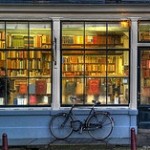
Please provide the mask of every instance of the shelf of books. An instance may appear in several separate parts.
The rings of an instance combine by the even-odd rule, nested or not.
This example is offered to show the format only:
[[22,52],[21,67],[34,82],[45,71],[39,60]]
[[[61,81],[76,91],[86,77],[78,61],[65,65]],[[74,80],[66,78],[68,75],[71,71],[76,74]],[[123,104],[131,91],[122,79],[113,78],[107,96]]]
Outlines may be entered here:
[[[101,35],[89,36],[85,36],[85,40],[83,36],[73,35],[63,35],[62,40],[62,48],[65,49],[82,48],[95,48],[93,49],[100,48],[106,48],[106,43],[108,47],[120,48],[120,47],[122,48],[124,46],[122,42],[121,37],[122,39],[124,38],[120,36],[122,35],[113,36],[115,35],[110,35],[106,37],[106,35]],[[85,42],[85,46],[84,44]]]

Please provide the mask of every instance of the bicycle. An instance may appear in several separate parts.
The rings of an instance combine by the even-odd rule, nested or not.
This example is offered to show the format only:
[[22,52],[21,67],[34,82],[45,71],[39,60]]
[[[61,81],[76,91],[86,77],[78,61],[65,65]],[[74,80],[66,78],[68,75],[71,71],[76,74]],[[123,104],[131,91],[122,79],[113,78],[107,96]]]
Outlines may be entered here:
[[[74,103],[69,111],[70,112],[65,112],[54,115],[51,120],[49,125],[51,134],[57,139],[62,140],[67,138],[74,132],[72,131],[78,132],[79,130],[81,134],[84,131],[88,131],[89,135],[96,140],[104,140],[109,137],[112,132],[114,126],[114,122],[109,112],[105,111],[96,111],[95,108],[96,105],[100,105],[100,102],[98,101],[93,100],[93,106],[91,107],[89,112],[87,116],[84,121],[82,121],[75,119],[73,112],[74,107],[75,109],[75,105]],[[73,97],[73,98],[71,99],[76,100],[78,99]]]

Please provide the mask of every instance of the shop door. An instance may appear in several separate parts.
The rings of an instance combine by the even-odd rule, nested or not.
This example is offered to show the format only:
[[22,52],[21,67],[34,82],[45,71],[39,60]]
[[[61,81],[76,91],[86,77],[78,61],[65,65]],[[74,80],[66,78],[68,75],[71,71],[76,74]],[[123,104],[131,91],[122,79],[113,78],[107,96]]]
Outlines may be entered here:
[[139,50],[139,58],[138,65],[139,70],[138,71],[139,76],[138,88],[138,93],[139,91],[138,98],[138,108],[139,112],[138,119],[138,124],[139,128],[143,128],[147,129],[149,128],[150,130],[150,48],[142,48],[140,49]]

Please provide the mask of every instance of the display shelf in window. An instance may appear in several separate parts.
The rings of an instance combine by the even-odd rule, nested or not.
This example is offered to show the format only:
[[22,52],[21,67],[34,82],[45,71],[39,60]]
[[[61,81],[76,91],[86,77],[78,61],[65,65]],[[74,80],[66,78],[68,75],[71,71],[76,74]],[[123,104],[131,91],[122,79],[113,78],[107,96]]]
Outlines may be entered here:
[[8,34],[7,37],[7,48],[18,49],[23,49],[21,48],[28,49],[29,46],[30,49],[34,49],[35,47],[35,49],[39,48],[43,49],[47,49],[51,47],[51,40],[50,36],[46,35],[42,35],[30,36],[19,35]]
[[[27,52],[29,51],[22,50],[24,51],[16,51],[12,50],[14,51],[8,51],[7,54],[7,58],[6,62],[8,70],[9,75],[12,76],[24,76],[28,75],[28,69],[29,71],[29,75],[32,76],[41,76],[47,74],[45,75],[50,75],[50,71],[51,65],[50,66],[51,60],[51,56],[50,52],[42,51],[32,51],[34,50]],[[29,54],[29,58],[28,56]]]
[[[100,35],[102,36],[85,36],[85,48],[101,48],[99,47],[103,48],[106,47],[106,43],[109,47],[122,47],[123,45],[123,44],[121,40],[121,35],[110,35],[106,37],[107,36]],[[84,39],[83,36],[67,36],[69,35],[65,36],[65,34],[62,38],[62,47],[63,49],[68,48],[66,49],[72,48],[70,49],[75,48],[83,48],[84,43]]]
[[[63,56],[63,58],[62,71],[64,76],[81,76],[85,73],[86,76],[98,76],[106,74],[106,70],[107,68],[107,72],[111,73],[116,74],[116,69],[115,65],[116,63],[115,61],[108,64],[106,63],[106,59],[105,57],[89,55],[90,56],[85,56],[85,60],[83,60],[83,56],[71,56],[67,55],[69,56]],[[109,61],[111,61],[110,58]]]

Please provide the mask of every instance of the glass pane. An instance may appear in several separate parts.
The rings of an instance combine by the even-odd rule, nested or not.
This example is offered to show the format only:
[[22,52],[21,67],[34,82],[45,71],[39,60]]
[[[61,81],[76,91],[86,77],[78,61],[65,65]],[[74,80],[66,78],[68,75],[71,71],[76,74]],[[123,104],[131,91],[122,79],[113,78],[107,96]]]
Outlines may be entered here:
[[121,21],[123,22],[112,23],[108,23],[108,28],[107,43],[107,47],[110,48],[129,48],[129,22],[127,21]]
[[[76,77],[72,78],[74,77],[66,78],[66,77],[62,79],[62,104],[72,104],[70,103],[83,104],[84,102],[83,96],[84,94],[84,79],[82,78],[74,78]],[[75,97],[78,99],[75,101],[71,101],[71,97]]]
[[46,105],[51,103],[51,82],[50,78],[30,78],[29,83],[29,105]]
[[140,102],[142,104],[146,104],[150,105],[150,50],[143,50],[142,52],[141,50],[141,55],[140,66],[141,70],[140,71],[140,89],[141,93]]
[[77,49],[75,48],[79,49],[84,47],[84,25],[81,21],[80,23],[76,22],[63,22],[62,25],[62,48],[65,49]]
[[40,48],[44,49],[51,48],[51,27],[50,23],[42,23],[36,22],[38,23],[30,23],[30,27],[28,28],[30,28],[29,43],[29,47],[32,48]]
[[7,36],[6,43],[6,48],[17,49],[23,49],[28,48],[28,23],[14,22],[10,23],[7,23],[6,26],[6,38]]
[[0,49],[6,48],[5,47],[5,24],[4,23],[0,23]]
[[106,71],[107,69],[107,75],[110,76],[124,77],[128,77],[129,73],[129,51],[108,51],[107,64]]
[[141,21],[140,23],[139,21],[139,41],[142,42],[150,42],[150,22],[146,21],[145,23],[145,21]]
[[18,50],[20,51],[7,51],[7,58],[6,62],[7,68],[7,72],[8,76],[14,77],[18,76],[16,77],[20,77],[24,76],[24,77],[28,75],[28,52],[26,51],[22,51]]
[[100,51],[88,50],[90,51],[85,51],[85,72],[86,76],[91,77],[107,76],[106,75],[106,51]]
[[76,77],[83,76],[84,74],[84,52],[82,51],[77,51],[73,50],[75,51],[71,50],[73,51],[63,51],[62,54],[62,73],[63,77]]
[[10,96],[11,94],[10,100],[8,104],[9,105],[27,105],[28,103],[28,95],[27,97],[28,93],[28,78],[24,77],[21,77],[17,78],[11,78],[11,89],[12,87],[11,91],[12,89]]
[[108,93],[107,100],[107,104],[113,104],[117,105],[122,104],[128,104],[129,98],[129,89],[128,91],[129,87],[128,89],[129,85],[129,79],[125,77],[124,78],[112,77],[110,78],[109,76],[107,83],[108,90],[107,93],[108,91],[107,95]]
[[46,77],[44,76],[50,77],[51,75],[51,53],[48,51],[29,51],[29,76],[32,77],[40,77],[42,76]]
[[85,26],[85,47],[88,48],[106,48],[106,23],[102,23],[97,22],[93,23],[86,23]]
[[92,77],[90,78],[86,78],[86,103],[89,104],[93,104],[92,101],[92,100],[96,100],[100,101],[101,105],[106,104],[106,78],[102,77]]

